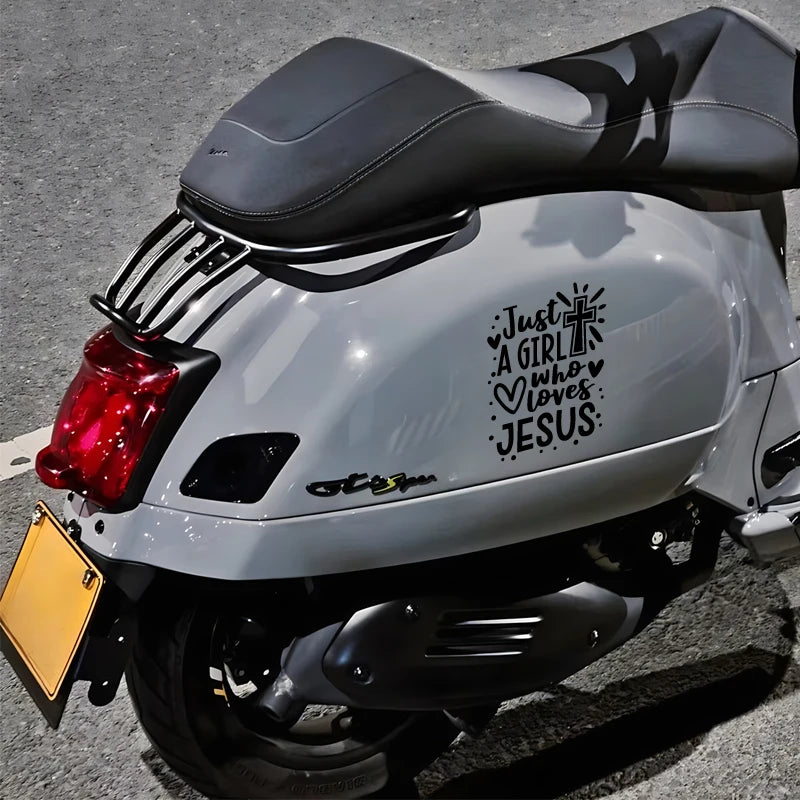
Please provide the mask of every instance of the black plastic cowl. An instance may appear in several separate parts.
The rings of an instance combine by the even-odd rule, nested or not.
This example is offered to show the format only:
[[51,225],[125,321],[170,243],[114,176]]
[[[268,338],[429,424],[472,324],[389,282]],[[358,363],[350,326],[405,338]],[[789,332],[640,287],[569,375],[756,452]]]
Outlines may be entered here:
[[795,469],[800,467],[800,430],[787,439],[777,444],[765,452],[762,462],[761,471],[762,483],[768,490],[776,485]]
[[134,351],[141,352],[160,361],[173,364],[179,369],[179,378],[171,393],[164,413],[158,422],[127,485],[124,495],[109,511],[124,511],[134,508],[142,499],[156,468],[178,430],[201,395],[219,369],[221,362],[215,353],[162,338],[149,342],[142,342],[135,339],[115,324],[113,328],[114,335],[120,342]]
[[301,441],[295,433],[273,432],[236,435],[217,440],[204,450],[182,482],[180,488],[182,495],[221,502],[240,503],[255,503],[263,497]]

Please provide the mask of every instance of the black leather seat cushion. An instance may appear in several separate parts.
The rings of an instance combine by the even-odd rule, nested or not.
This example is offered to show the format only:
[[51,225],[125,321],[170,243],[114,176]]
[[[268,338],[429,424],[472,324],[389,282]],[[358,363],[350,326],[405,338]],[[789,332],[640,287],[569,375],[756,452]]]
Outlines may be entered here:
[[501,194],[589,188],[632,188],[674,183],[742,193],[766,193],[800,185],[798,52],[755,16],[729,9],[711,8],[583,52],[527,66],[483,71],[444,70],[390,47],[352,39],[331,39],[309,49],[258,85],[224,115],[184,169],[180,184],[191,202],[218,224],[257,240],[301,243],[327,240],[402,221],[454,202],[479,202]]

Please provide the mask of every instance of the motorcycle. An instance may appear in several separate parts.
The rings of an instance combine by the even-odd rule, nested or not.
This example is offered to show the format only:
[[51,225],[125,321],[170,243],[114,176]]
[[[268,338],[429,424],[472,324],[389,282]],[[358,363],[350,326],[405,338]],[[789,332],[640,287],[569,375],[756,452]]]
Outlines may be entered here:
[[102,706],[114,698],[123,675],[141,723],[165,763],[208,797],[367,796],[411,780],[461,733],[478,736],[502,701],[560,682],[639,633],[670,601],[711,576],[723,531],[761,563],[800,553],[800,331],[786,286],[784,189],[800,187],[800,63],[797,50],[755,16],[714,7],[576,54],[518,67],[478,71],[444,69],[388,46],[342,37],[313,46],[263,81],[225,113],[182,171],[176,209],[136,247],[103,293],[90,301],[111,323],[90,339],[35,468],[43,483],[67,492],[62,516],[39,503],[0,602],[1,649],[52,727],[57,727],[75,681],[88,681],[90,702]]

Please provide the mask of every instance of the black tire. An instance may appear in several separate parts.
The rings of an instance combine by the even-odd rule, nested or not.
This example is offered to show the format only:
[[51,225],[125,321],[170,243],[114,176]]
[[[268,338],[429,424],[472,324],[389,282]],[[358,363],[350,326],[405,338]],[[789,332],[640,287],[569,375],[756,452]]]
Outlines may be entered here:
[[[392,726],[366,746],[361,735],[346,740],[354,743],[350,753],[311,757],[290,749],[287,754],[274,746],[274,740],[242,727],[234,712],[237,701],[209,678],[209,655],[216,615],[197,606],[165,611],[163,605],[141,619],[140,631],[126,675],[128,688],[139,720],[158,753],[172,770],[193,787],[211,798],[248,798],[325,797],[358,798],[378,793],[384,797],[409,797],[414,776],[445,750],[459,732],[443,712],[393,714],[390,718]],[[361,714],[390,716],[388,712],[353,712]]]

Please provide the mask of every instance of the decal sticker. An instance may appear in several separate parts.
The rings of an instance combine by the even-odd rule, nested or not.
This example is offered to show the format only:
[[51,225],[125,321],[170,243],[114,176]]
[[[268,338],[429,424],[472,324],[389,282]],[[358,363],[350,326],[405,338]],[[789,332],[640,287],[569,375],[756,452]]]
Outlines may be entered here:
[[340,493],[350,494],[370,489],[373,495],[381,495],[398,490],[402,493],[415,486],[423,485],[437,480],[434,475],[407,476],[403,471],[386,478],[376,474],[370,478],[367,473],[351,473],[347,478],[310,483],[306,488],[309,493],[318,497],[327,497],[334,496]]
[[606,305],[602,300],[605,289],[574,283],[571,294],[559,292],[543,306],[530,312],[515,305],[506,306],[494,318],[487,341],[493,358],[493,369],[489,380],[492,432],[489,439],[502,461],[516,459],[518,454],[533,451],[543,454],[546,449],[558,450],[564,444],[578,445],[603,425],[597,403],[604,398],[599,378],[606,362],[595,354],[599,344],[603,343],[602,329]]

